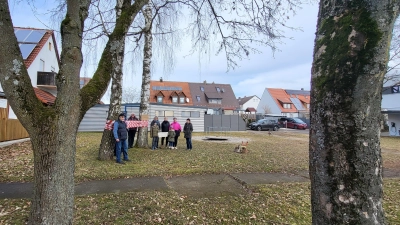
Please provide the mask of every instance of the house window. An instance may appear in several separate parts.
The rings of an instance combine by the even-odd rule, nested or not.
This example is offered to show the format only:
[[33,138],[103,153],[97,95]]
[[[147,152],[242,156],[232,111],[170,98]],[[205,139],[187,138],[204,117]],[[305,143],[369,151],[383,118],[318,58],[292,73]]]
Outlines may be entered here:
[[179,100],[181,104],[184,104],[185,102],[185,97],[180,97],[180,100]]
[[200,89],[203,93],[204,91],[204,87],[202,86],[201,85]]
[[291,104],[285,103],[284,105],[283,103],[283,108],[288,109],[292,108],[291,107]]
[[196,96],[197,101],[200,102],[200,96]]
[[190,114],[191,114],[190,117],[195,118],[199,118],[200,116],[200,112],[196,111],[191,111]]
[[208,100],[209,104],[221,104],[221,99],[210,99]]
[[172,99],[172,103],[177,103],[178,101],[178,97],[177,96],[173,96]]
[[216,87],[217,92],[220,92],[220,88],[218,87]]
[[182,113],[181,111],[181,116],[184,117],[199,118],[200,116],[200,112],[196,111],[183,111]]
[[157,103],[163,103],[163,96],[157,96]]
[[222,87],[221,92],[225,92],[224,87],[223,89]]
[[164,111],[155,111],[155,116],[159,117],[163,117],[164,115]]
[[50,41],[49,43],[49,51],[53,50],[52,49],[52,45]]
[[40,58],[40,62],[39,71],[45,71],[45,61],[41,59]]
[[169,117],[173,117],[174,115],[174,111],[164,111],[164,116]]
[[51,72],[55,72],[55,67],[51,66]]
[[307,104],[307,109],[311,108],[310,107],[310,104]]

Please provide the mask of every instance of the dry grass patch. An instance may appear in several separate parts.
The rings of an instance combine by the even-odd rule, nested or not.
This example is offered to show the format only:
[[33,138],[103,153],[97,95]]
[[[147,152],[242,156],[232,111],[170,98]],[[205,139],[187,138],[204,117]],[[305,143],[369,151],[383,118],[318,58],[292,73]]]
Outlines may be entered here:
[[[307,225],[311,223],[310,188],[308,183],[282,184],[252,186],[253,194],[207,198],[187,198],[172,191],[160,192],[137,192],[81,196],[75,198],[75,213],[74,224],[183,224],[302,224]],[[29,203],[27,199],[14,200],[6,199],[0,201],[0,224],[25,224],[29,211]],[[400,193],[400,179],[384,179],[384,206],[388,224],[400,224],[400,210],[397,198]]]
[[[203,141],[200,137],[211,136],[203,133],[195,133],[193,139],[193,151],[185,151],[185,138],[179,137],[178,150],[168,150],[162,149],[154,151],[148,149],[134,148],[129,150],[129,156],[132,161],[125,165],[120,165],[112,161],[97,161],[97,155],[102,133],[78,133],[75,177],[77,182],[88,180],[110,179],[143,176],[164,176],[214,173],[239,173],[262,172],[282,172],[293,173],[308,170],[308,134],[280,130],[269,135],[266,131],[261,132],[255,131],[220,133],[216,135],[231,137],[229,142],[209,141]],[[30,142],[25,142],[0,149],[0,182],[21,181],[33,181],[33,156]],[[383,151],[384,168],[400,168],[400,139],[383,137],[381,140]],[[245,154],[233,153],[234,147],[243,141],[249,141],[249,153]]]

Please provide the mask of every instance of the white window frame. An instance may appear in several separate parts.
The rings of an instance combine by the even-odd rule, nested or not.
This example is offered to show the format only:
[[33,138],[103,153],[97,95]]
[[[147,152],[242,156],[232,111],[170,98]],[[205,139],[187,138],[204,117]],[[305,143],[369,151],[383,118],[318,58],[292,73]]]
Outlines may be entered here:
[[163,96],[159,95],[158,97],[157,95],[157,103],[163,103]]

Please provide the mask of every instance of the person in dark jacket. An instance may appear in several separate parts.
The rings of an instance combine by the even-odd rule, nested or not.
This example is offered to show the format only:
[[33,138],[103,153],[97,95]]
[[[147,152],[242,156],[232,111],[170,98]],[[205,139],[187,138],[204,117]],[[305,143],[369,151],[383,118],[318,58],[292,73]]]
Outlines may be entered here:
[[[161,132],[169,132],[170,124],[170,122],[169,122],[167,117],[165,117],[163,122],[161,124]],[[165,147],[167,147],[168,143],[168,137],[162,137],[161,140],[161,148],[164,144],[164,139],[165,141]]]
[[[154,124],[158,124],[157,125],[160,131],[161,127],[161,126],[157,116],[156,115],[151,123],[150,128],[151,130],[151,126],[152,128]],[[157,142],[156,144],[157,144],[156,148],[158,149],[158,139]],[[158,138],[158,134],[157,137]]]
[[[133,127],[128,129],[128,148],[132,148],[134,143],[135,136],[137,131],[137,127]],[[130,117],[129,116],[128,121],[138,121],[138,118],[136,117],[134,113],[132,113]]]
[[151,128],[150,131],[150,136],[152,139],[152,150],[156,150],[158,145],[158,141],[159,137],[158,138],[159,126],[155,123],[154,123]]
[[192,125],[190,120],[189,117],[186,121],[186,122],[183,129],[184,134],[184,138],[186,139],[187,150],[192,150],[192,141],[191,141],[193,129],[193,125]]
[[122,164],[126,164],[121,160],[121,150],[123,154],[123,160],[126,161],[131,161],[128,159],[127,148],[127,144],[126,140],[128,136],[127,127],[125,121],[125,114],[121,113],[118,118],[119,119],[114,122],[113,134],[116,141],[116,163]]

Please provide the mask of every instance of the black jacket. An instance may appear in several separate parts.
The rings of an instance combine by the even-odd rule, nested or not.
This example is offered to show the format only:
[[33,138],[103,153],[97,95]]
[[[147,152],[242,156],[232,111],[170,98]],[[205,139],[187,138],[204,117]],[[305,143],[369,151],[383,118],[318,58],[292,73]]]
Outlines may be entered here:
[[170,127],[170,122],[168,121],[163,121],[161,124],[161,132],[168,132]]

